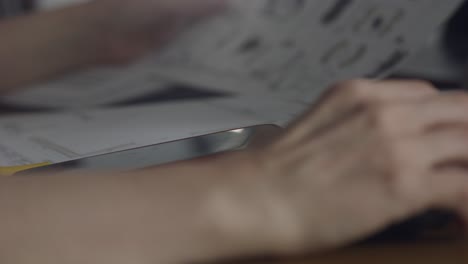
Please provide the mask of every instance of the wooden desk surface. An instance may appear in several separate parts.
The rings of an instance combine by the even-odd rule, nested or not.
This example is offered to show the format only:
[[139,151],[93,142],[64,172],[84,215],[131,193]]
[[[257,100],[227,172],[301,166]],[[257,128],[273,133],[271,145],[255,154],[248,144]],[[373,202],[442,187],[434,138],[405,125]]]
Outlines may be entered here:
[[432,264],[468,264],[468,241],[463,242],[461,241],[442,241],[438,242],[428,242],[416,244],[375,245],[359,246],[340,250],[319,256],[273,262],[264,262],[258,261],[249,264],[339,264]]

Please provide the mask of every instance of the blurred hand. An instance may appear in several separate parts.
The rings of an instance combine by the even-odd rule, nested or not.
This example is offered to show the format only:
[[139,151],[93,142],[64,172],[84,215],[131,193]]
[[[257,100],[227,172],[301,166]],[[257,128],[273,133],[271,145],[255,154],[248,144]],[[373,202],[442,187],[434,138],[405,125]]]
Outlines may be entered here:
[[[242,204],[255,207],[248,211],[255,212],[263,225],[269,226],[269,241],[275,244],[274,251],[278,253],[295,253],[310,250],[316,251],[340,246],[371,235],[395,222],[403,220],[429,209],[440,208],[455,210],[468,219],[468,170],[462,166],[468,164],[468,95],[462,92],[441,94],[429,84],[417,81],[377,81],[355,80],[336,85],[320,104],[295,123],[274,143],[266,147],[250,152],[258,177],[250,178],[253,192],[263,199],[263,203],[251,202]],[[276,234],[276,238],[271,239],[272,234]]]
[[105,38],[105,47],[107,62],[125,62],[141,55],[150,50],[165,44],[174,34],[181,30],[182,26],[192,23],[198,19],[211,15],[223,9],[226,0],[95,0],[89,5],[100,14],[101,20],[97,26],[104,28],[105,34],[101,37]]
[[136,171],[89,174],[75,172],[28,177],[12,177],[0,178],[0,210],[6,217],[0,218],[0,263],[190,263],[207,262],[232,257],[246,257],[266,254],[283,255],[314,252],[339,247],[368,236],[394,223],[433,208],[453,210],[468,220],[468,172],[468,95],[460,92],[442,94],[426,83],[415,81],[373,81],[359,80],[339,84],[313,109],[270,143],[243,151],[228,153]]

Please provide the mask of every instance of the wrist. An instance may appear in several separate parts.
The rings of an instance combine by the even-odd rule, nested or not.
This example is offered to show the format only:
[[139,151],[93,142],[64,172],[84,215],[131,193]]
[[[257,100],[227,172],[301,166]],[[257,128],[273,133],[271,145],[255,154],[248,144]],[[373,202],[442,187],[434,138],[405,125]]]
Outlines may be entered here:
[[286,254],[296,250],[301,242],[302,234],[297,215],[281,193],[279,193],[274,183],[273,175],[269,175],[268,171],[259,157],[260,153],[253,151],[246,151],[231,154],[227,156],[224,162],[218,163],[220,170],[228,175],[227,180],[211,192],[205,206],[207,213],[213,221],[213,225],[225,240],[235,242],[235,248],[244,249],[243,253]]

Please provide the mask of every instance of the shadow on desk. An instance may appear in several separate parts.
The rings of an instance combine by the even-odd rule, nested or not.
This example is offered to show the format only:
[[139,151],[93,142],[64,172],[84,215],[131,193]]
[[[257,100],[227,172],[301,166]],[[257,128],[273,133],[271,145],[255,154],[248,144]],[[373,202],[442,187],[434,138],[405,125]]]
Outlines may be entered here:
[[420,264],[464,264],[468,263],[468,241],[458,240],[442,240],[429,242],[409,243],[361,245],[331,252],[311,257],[304,257],[300,258],[271,261],[256,261],[244,262],[247,264]]

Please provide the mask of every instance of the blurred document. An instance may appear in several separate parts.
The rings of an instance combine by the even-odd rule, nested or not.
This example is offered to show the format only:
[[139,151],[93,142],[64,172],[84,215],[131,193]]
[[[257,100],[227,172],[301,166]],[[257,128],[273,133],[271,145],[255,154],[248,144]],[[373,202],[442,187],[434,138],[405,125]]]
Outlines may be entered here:
[[[360,77],[379,78],[392,72],[436,33],[463,0],[230,0],[230,7],[225,13],[196,25],[183,34],[164,50],[146,57],[136,64],[126,67],[97,69],[66,77],[2,99],[6,103],[30,106],[66,107],[74,109],[64,113],[0,117],[0,167],[62,162],[154,144],[249,126],[267,124],[286,125],[319,97],[330,83],[343,79]],[[172,82],[237,93],[243,96],[226,99],[214,99],[172,104],[150,105],[94,110],[82,110],[90,106],[112,104],[164,89]]]
[[5,104],[23,107],[70,109],[96,107],[110,105],[143,97],[147,95],[165,91],[169,86],[168,82],[162,81],[161,77],[154,74],[145,69],[141,63],[133,65],[89,70],[75,74],[71,74],[56,80],[22,90],[9,96],[0,97],[0,100]]
[[379,78],[387,75],[397,68],[438,32],[443,24],[464,0],[230,0],[230,7],[225,13],[196,25],[163,50],[148,56],[138,63],[128,67],[99,69],[71,76],[4,98],[4,102],[20,105],[72,108],[111,104],[166,88],[168,83],[182,83],[194,86],[247,94],[254,92],[273,95],[281,99],[305,103],[313,102],[331,83],[343,79],[360,77]]
[[[33,164],[55,163],[135,148],[218,132],[264,124],[285,124],[296,113],[292,112],[294,107],[266,98],[254,98],[250,97],[245,99],[236,98],[203,100],[196,102],[187,102],[108,109],[81,111],[51,114],[13,115],[0,118],[0,168]],[[262,99],[266,102],[259,105],[254,103]],[[287,115],[284,108],[290,111]]]
[[247,93],[254,91],[277,95],[280,99],[312,103],[331,83],[344,79],[361,77],[378,78],[389,74],[425,43],[432,38],[447,19],[463,1],[459,0],[422,0],[416,1],[402,0],[232,0],[230,10],[225,14],[203,24],[183,36],[159,56],[155,57],[155,71],[165,78],[217,89]]

